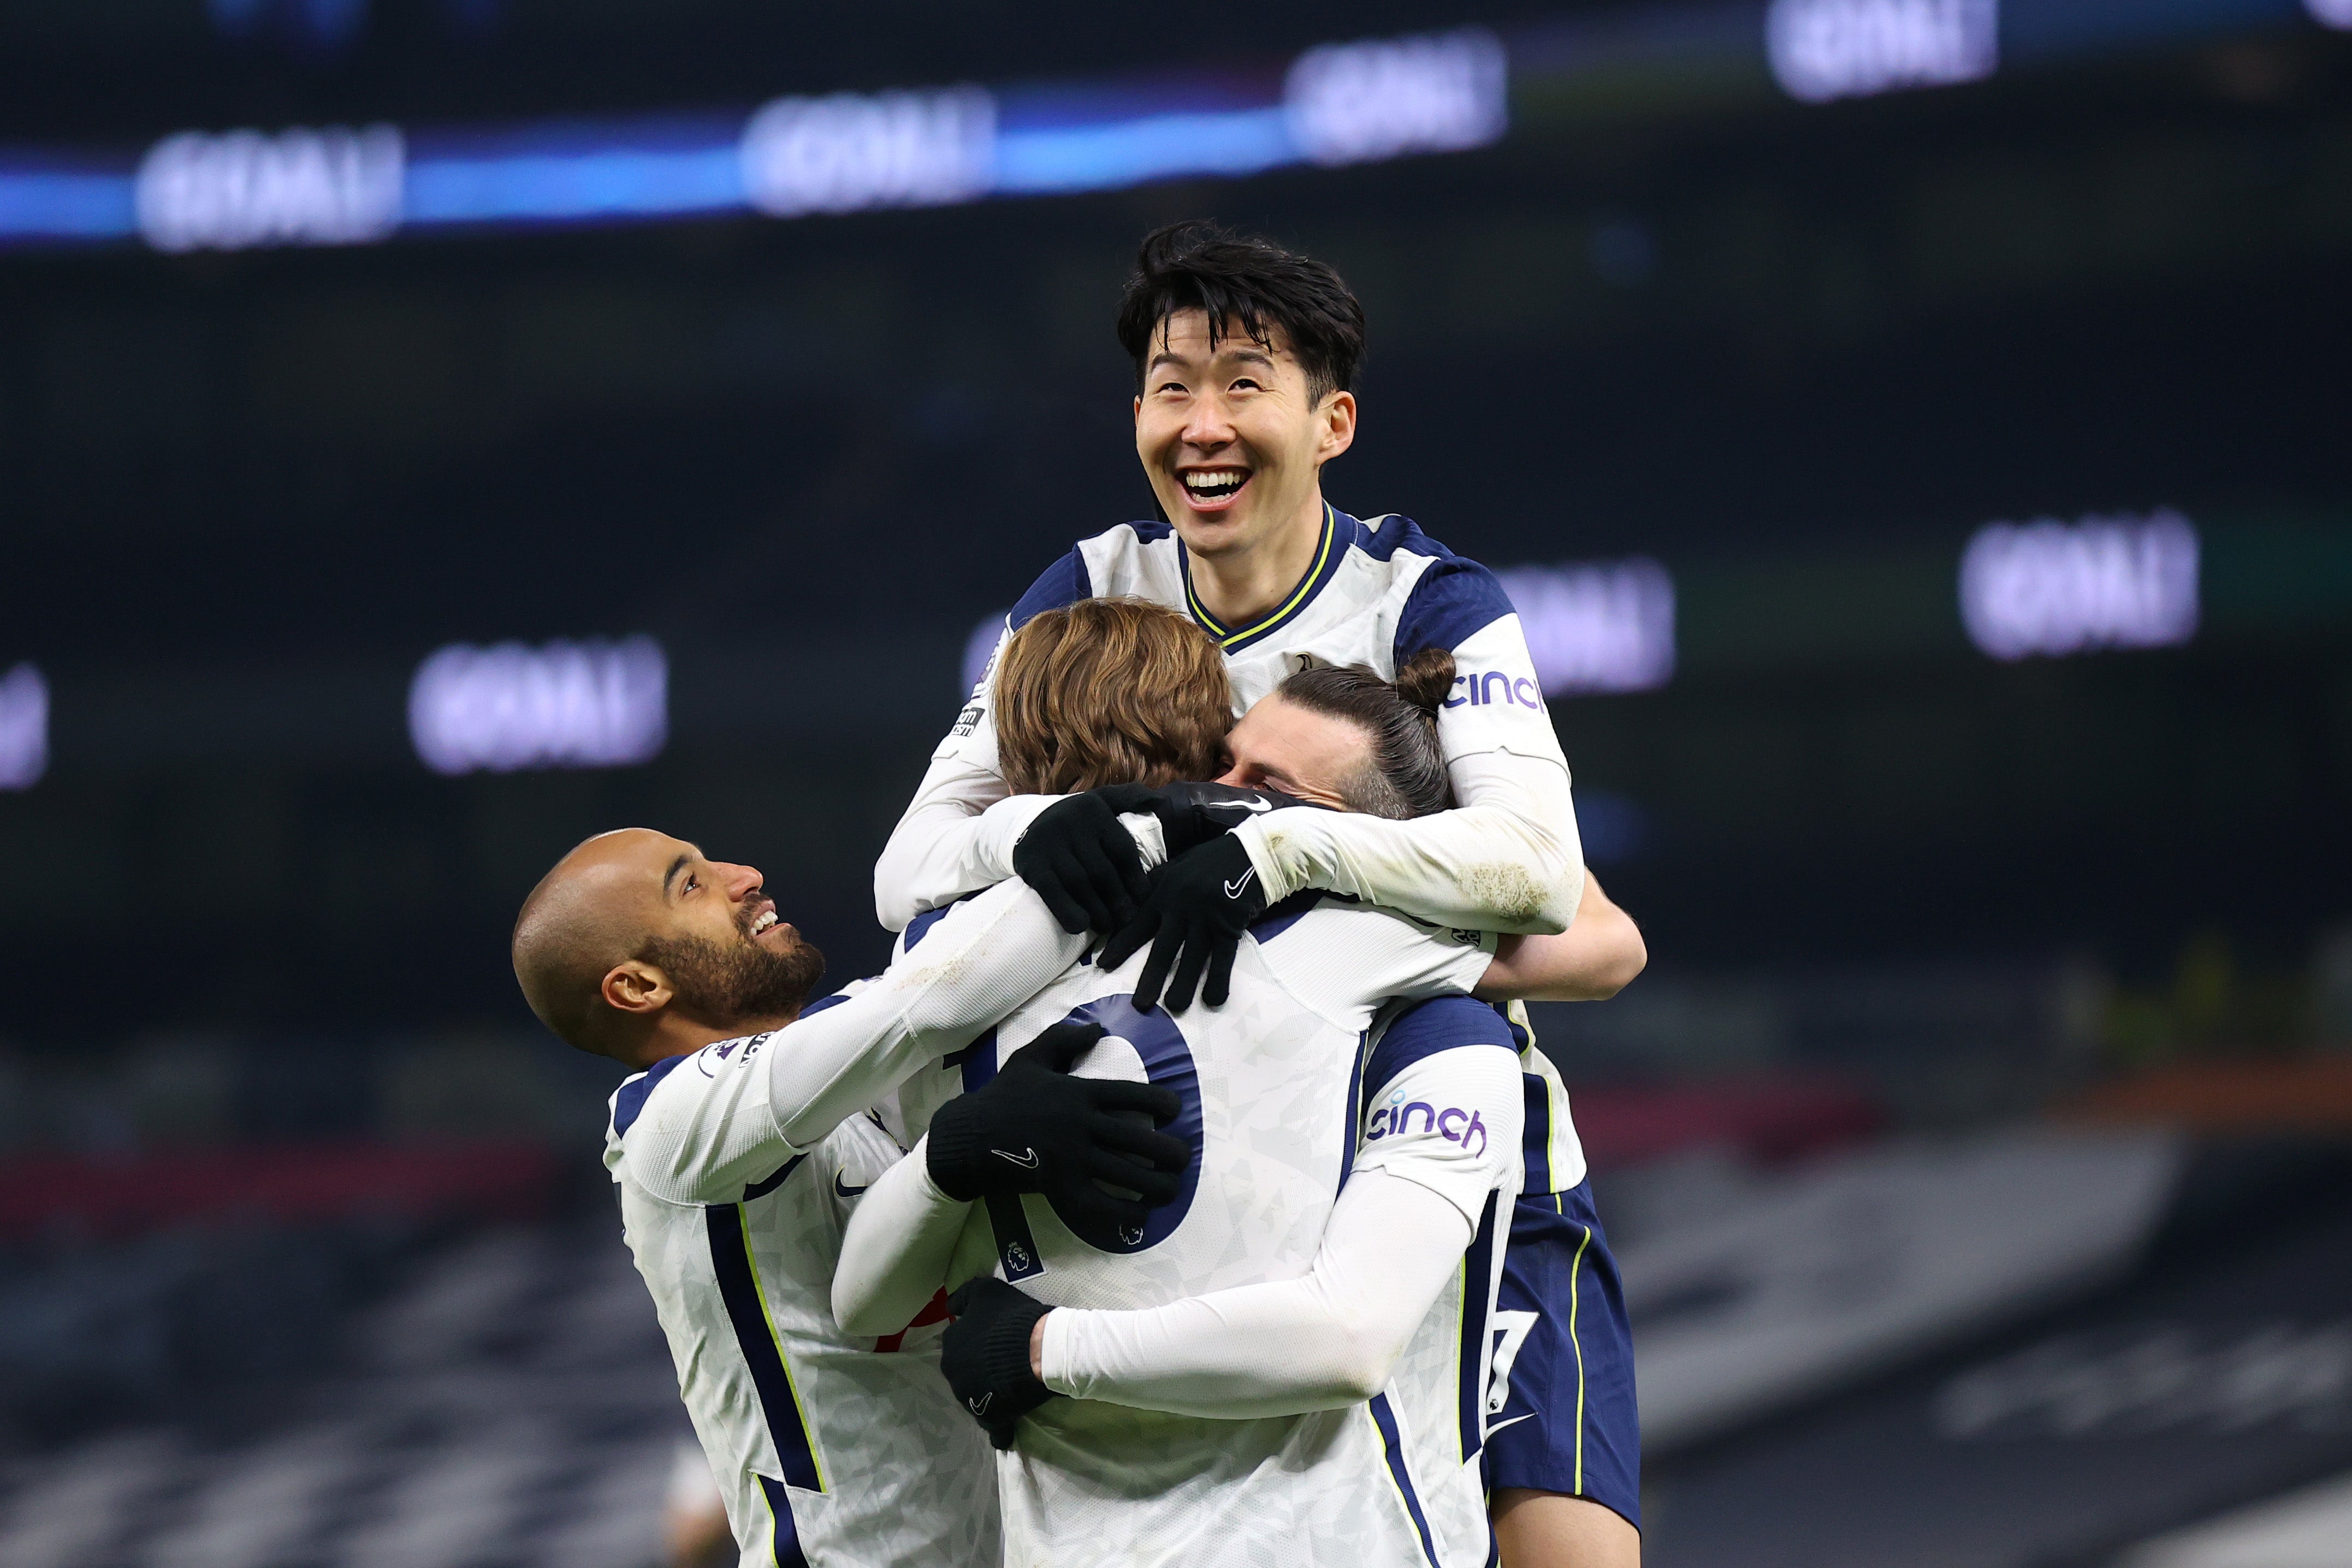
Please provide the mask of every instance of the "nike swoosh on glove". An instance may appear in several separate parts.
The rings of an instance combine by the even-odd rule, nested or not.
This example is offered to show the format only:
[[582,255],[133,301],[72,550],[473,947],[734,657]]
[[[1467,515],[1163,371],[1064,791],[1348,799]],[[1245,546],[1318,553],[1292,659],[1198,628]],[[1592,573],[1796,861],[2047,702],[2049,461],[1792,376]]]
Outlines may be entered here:
[[1035,1322],[1051,1310],[1004,1281],[987,1275],[966,1282],[948,1298],[954,1318],[943,1333],[940,1367],[957,1401],[986,1429],[994,1448],[1011,1449],[1018,1419],[1055,1396],[1031,1369],[1030,1343]]
[[1109,939],[1097,961],[1102,969],[1115,969],[1148,941],[1152,948],[1135,987],[1134,1006],[1146,1011],[1160,1001],[1164,985],[1170,1011],[1189,1008],[1197,984],[1203,1002],[1214,1008],[1227,1000],[1232,969],[1241,936],[1268,905],[1262,884],[1241,841],[1226,835],[1200,846],[1161,866],[1134,920]]
[[[1047,1029],[1009,1058],[987,1085],[949,1102],[935,1113],[928,1133],[927,1167],[934,1184],[949,1197],[966,1202],[995,1195],[1042,1194],[1067,1224],[1131,1229],[1143,1226],[1151,1208],[1173,1200],[1192,1153],[1188,1142],[1156,1128],[1180,1113],[1179,1096],[1164,1087],[1126,1080],[1074,1077],[1069,1069],[1105,1032],[1101,1025],[1065,1023]],[[1137,1196],[1131,1198],[1106,1190],[1106,1185]]]

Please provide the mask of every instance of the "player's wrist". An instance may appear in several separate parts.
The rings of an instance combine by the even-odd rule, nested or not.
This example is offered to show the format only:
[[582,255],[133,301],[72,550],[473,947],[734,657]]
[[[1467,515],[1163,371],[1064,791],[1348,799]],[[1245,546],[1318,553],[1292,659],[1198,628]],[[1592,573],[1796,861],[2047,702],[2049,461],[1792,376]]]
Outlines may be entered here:
[[[1269,822],[1256,818],[1234,829],[1226,838],[1245,853],[1267,904],[1279,903],[1310,883],[1305,867],[1292,863],[1294,857],[1278,852],[1268,841]],[[1298,819],[1312,813],[1297,813],[1286,823],[1286,828],[1294,826]],[[1293,842],[1296,833],[1286,831],[1285,843]]]
[[1047,1320],[1054,1314],[1050,1308],[1034,1321],[1031,1330],[1029,1343],[1030,1368],[1033,1375],[1042,1385],[1045,1382],[1044,1355]]

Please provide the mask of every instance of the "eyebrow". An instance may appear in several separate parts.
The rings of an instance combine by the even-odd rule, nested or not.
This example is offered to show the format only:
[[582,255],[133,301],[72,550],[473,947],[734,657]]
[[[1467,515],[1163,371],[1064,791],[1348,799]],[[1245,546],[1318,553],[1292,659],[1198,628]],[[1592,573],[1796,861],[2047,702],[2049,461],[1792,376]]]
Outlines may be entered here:
[[672,896],[671,886],[680,873],[690,863],[692,857],[691,852],[678,853],[664,874],[662,885],[665,899]]

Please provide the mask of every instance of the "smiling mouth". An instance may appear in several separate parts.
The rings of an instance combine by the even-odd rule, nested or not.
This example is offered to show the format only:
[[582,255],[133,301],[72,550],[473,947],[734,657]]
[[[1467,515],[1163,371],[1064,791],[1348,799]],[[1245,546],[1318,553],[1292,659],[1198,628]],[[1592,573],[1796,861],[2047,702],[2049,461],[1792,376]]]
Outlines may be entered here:
[[771,903],[748,925],[748,935],[755,939],[781,923],[774,907]]
[[1252,476],[1249,470],[1238,468],[1188,469],[1178,476],[1189,501],[1198,507],[1213,507],[1231,500],[1247,483]]

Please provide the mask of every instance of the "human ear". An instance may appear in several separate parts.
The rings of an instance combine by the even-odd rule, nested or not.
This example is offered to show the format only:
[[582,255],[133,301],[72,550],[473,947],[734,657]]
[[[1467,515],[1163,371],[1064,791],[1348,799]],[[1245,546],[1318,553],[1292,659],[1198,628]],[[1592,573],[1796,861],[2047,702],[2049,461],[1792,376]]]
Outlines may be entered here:
[[659,967],[634,958],[614,967],[604,977],[599,989],[605,1003],[620,1012],[643,1015],[660,1010],[674,996],[674,988]]
[[1351,447],[1356,428],[1358,410],[1352,392],[1336,391],[1328,394],[1320,413],[1324,426],[1319,444],[1319,459],[1326,462],[1341,455]]

